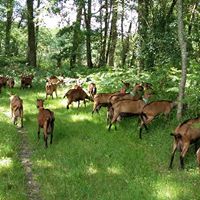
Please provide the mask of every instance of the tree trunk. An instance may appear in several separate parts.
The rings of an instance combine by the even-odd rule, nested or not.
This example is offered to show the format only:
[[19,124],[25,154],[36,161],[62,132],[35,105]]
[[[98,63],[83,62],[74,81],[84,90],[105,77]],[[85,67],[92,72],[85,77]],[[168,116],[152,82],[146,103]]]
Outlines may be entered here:
[[86,13],[86,8],[84,7],[85,24],[86,26],[86,43],[87,59],[87,65],[90,69],[91,68],[93,67],[92,58],[91,40],[91,0],[88,0],[88,8]]
[[13,0],[7,0],[7,5],[6,3],[7,10],[6,19],[7,17],[6,24],[6,29],[5,44],[5,53],[6,55],[10,55],[10,47],[11,31],[12,22],[13,8],[13,2],[14,4]]
[[35,28],[33,18],[34,20],[33,13],[33,0],[27,0],[27,7],[28,11],[27,15],[28,21],[28,45],[27,56],[28,66],[31,66],[36,67],[36,47],[35,32]]
[[108,26],[109,19],[108,4],[108,0],[105,0],[105,7],[106,11],[105,9],[104,24],[104,30],[103,41],[101,50],[100,55],[99,63],[99,67],[106,65],[107,61],[106,56],[106,50],[107,40],[108,34],[108,30],[109,24]]
[[122,9],[121,16],[121,40],[123,46],[124,38],[124,20],[125,8],[125,4],[124,0],[121,0]]
[[106,11],[105,9],[104,24],[104,33],[101,34],[103,34],[102,43],[100,54],[100,57],[98,66],[100,67],[106,65],[106,48],[107,42],[108,28],[108,24],[109,18],[108,20],[109,15],[108,10],[108,0],[105,0],[105,7]]
[[122,56],[122,65],[123,67],[126,63],[127,53],[128,55],[129,49],[129,45],[130,47],[129,42],[129,36],[131,32],[132,23],[131,21],[129,25],[128,34],[126,38],[125,38],[122,44],[122,54],[121,52]]
[[81,0],[78,5],[76,6],[78,6],[77,11],[76,21],[74,27],[73,35],[72,48],[70,58],[70,69],[72,69],[76,64],[77,56],[78,52],[77,52],[79,47],[80,41],[80,37],[79,35],[80,33],[81,19],[83,7]]
[[187,45],[186,40],[184,27],[183,20],[183,4],[182,0],[179,0],[177,1],[178,5],[178,36],[181,52],[181,58],[182,70],[181,79],[179,87],[178,105],[177,112],[177,118],[178,120],[182,117],[183,103],[185,88],[187,72]]
[[[36,36],[36,49],[37,51],[37,47],[39,39],[39,22],[37,19],[36,24],[35,32]],[[37,9],[39,9],[41,2],[41,0],[37,0]],[[38,13],[37,15],[39,15]]]
[[138,24],[139,42],[138,46],[139,48],[139,64],[138,68],[142,69],[143,68],[145,67],[145,61],[144,56],[143,56],[145,51],[147,51],[147,50],[146,46],[148,37],[147,36],[147,32],[148,28],[147,25],[148,21],[147,21],[149,13],[148,2],[148,0],[138,0]]
[[109,66],[114,66],[114,59],[115,51],[117,40],[117,24],[118,8],[118,0],[113,0],[113,8],[112,17],[111,24],[110,41],[109,58]]
[[198,5],[198,2],[196,2],[193,6],[192,12],[191,15],[189,22],[188,30],[188,34],[190,37],[192,28],[192,23],[195,17],[195,11]]

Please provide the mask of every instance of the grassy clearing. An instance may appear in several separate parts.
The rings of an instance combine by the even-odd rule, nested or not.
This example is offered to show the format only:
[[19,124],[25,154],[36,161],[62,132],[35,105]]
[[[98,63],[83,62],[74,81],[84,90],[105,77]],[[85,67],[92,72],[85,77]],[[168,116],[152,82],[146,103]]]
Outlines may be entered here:
[[[33,173],[40,186],[42,198],[46,200],[61,199],[79,200],[86,199],[90,200],[99,199],[108,200],[123,199],[158,199],[171,199],[176,200],[183,199],[199,199],[199,171],[196,164],[193,147],[190,150],[185,158],[186,169],[183,171],[179,169],[178,154],[175,159],[173,170],[169,171],[168,166],[171,151],[172,139],[169,133],[176,127],[177,123],[173,112],[169,121],[161,117],[155,120],[149,128],[149,133],[143,133],[143,140],[140,140],[138,134],[138,120],[135,118],[126,119],[117,125],[117,131],[112,128],[111,132],[107,131],[106,121],[105,117],[106,113],[103,107],[98,115],[91,116],[92,107],[92,103],[88,103],[85,109],[83,104],[78,111],[76,104],[68,110],[65,107],[66,101],[61,98],[66,90],[67,91],[66,87],[59,89],[59,98],[45,101],[45,106],[53,111],[56,117],[53,144],[46,151],[42,137],[39,143],[37,143],[37,124],[36,117],[38,112],[35,105],[36,98],[45,96],[43,88],[38,86],[32,89],[28,89],[24,90],[14,89],[14,92],[21,96],[24,101],[25,119],[24,125],[28,132],[29,141],[33,150],[32,163],[33,161]],[[7,173],[4,177],[7,182],[2,181],[0,188],[4,195],[1,199],[7,199],[6,192],[10,180],[14,188],[13,195],[11,199],[15,199],[15,192],[21,190],[19,200],[24,198],[23,187],[17,188],[23,184],[23,172],[17,159],[16,152],[18,148],[19,140],[17,136],[16,129],[11,124],[9,120],[2,117],[1,128],[6,134],[2,134],[3,141],[1,149],[7,148],[11,144],[11,150],[1,150],[1,158],[6,157],[14,159],[12,167],[1,169],[1,173]],[[9,91],[6,88],[1,95],[2,106],[5,111],[9,110],[8,101],[8,95]],[[8,127],[10,140],[6,139]],[[14,173],[18,174],[14,179]],[[13,171],[11,176],[9,170]]]

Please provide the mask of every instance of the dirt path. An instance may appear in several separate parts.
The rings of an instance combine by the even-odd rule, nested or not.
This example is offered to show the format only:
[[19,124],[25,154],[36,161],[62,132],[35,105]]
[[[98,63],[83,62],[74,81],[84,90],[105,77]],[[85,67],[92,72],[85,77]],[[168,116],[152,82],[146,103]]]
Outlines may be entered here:
[[24,128],[22,129],[18,129],[18,132],[21,138],[20,150],[19,155],[21,162],[25,171],[26,182],[27,192],[27,196],[29,200],[42,200],[42,198],[40,196],[40,191],[39,186],[35,180],[34,181],[32,170],[32,164],[30,160],[30,159],[32,152],[28,143],[27,132]]
[[[21,142],[20,145],[19,157],[25,172],[26,185],[27,193],[27,199],[30,200],[42,200],[41,196],[40,195],[40,189],[38,183],[34,180],[32,170],[32,164],[30,159],[32,154],[32,151],[28,142],[27,134],[28,134],[25,128],[17,128],[17,130],[19,134]],[[5,110],[1,109],[0,110],[4,115],[10,119],[11,119],[10,112],[6,112]]]

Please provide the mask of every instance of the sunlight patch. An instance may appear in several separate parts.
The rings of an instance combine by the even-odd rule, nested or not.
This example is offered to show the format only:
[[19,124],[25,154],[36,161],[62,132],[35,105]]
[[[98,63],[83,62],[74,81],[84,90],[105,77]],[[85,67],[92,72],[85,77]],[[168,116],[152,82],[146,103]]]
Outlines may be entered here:
[[67,102],[67,100],[66,99],[62,99],[60,102],[60,103],[62,106],[62,107],[66,108]]
[[3,114],[9,118],[11,118],[11,112],[9,111],[4,111]]
[[2,157],[0,160],[0,168],[8,168],[12,166],[13,162],[11,158],[6,157]]
[[107,170],[109,174],[119,175],[122,174],[122,170],[118,167],[108,167]]
[[46,160],[38,160],[37,159],[36,164],[38,167],[48,168],[53,167],[53,164],[50,162]]
[[169,184],[162,182],[164,183],[160,183],[160,182],[156,184],[156,195],[158,198],[159,199],[176,199],[178,196],[178,191],[179,191],[176,185],[175,186],[173,182],[173,184],[171,183],[167,183]]
[[87,174],[92,175],[96,174],[98,171],[93,164],[90,164],[90,166],[88,166],[87,170]]
[[74,115],[71,116],[72,121],[75,122],[80,121],[91,120],[91,116],[88,116],[88,114],[79,114],[81,113]]

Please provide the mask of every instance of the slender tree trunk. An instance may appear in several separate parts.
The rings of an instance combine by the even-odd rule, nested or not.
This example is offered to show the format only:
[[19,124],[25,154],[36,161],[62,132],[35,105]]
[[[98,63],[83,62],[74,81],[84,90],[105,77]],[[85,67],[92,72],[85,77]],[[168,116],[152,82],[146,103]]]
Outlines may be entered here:
[[114,59],[115,51],[117,40],[117,24],[118,8],[118,0],[113,0],[113,10],[111,24],[110,40],[111,41],[110,45],[109,56],[109,66],[114,66]]
[[148,1],[146,0],[138,0],[138,24],[139,42],[138,46],[139,50],[139,64],[138,68],[142,69],[143,68],[145,67],[145,61],[144,56],[143,56],[145,51],[147,51],[147,50],[146,46],[148,37],[147,36],[147,29],[148,31],[147,23],[148,23],[147,21],[149,13],[148,5]]
[[195,16],[195,11],[198,5],[199,1],[197,2],[193,5],[193,7],[191,15],[189,24],[188,29],[188,35],[191,35],[192,25],[192,21],[194,20]]
[[100,67],[106,65],[106,47],[107,43],[108,27],[109,27],[108,24],[109,18],[108,20],[109,15],[108,10],[108,0],[105,0],[105,9],[104,24],[104,32],[102,33],[103,35],[102,44],[100,53],[100,57],[98,66]]
[[[37,19],[36,24],[35,32],[36,36],[36,49],[37,51],[37,47],[39,38],[39,22]],[[39,9],[41,2],[41,0],[37,0],[37,9]],[[37,15],[38,15],[38,14],[37,13]]]
[[92,58],[91,40],[91,0],[88,0],[88,8],[86,13],[86,9],[84,6],[85,25],[86,23],[86,42],[87,58],[87,65],[90,69],[91,68],[93,67]]
[[165,18],[165,24],[164,25],[168,22],[171,17],[172,14],[175,6],[177,2],[177,0],[173,0],[171,4],[170,8]]
[[129,49],[129,45],[130,47],[129,42],[129,38],[131,31],[132,26],[132,22],[131,21],[129,25],[128,34],[126,38],[125,38],[122,44],[123,45],[122,48],[122,65],[123,67],[126,63],[127,53],[128,55]]
[[109,37],[108,35],[107,40],[106,55],[106,64],[108,64],[109,51],[110,51],[111,40],[110,33],[111,35],[111,30],[109,26],[111,20],[111,16],[113,4],[113,1],[111,1],[113,0],[109,1],[109,5],[108,18],[108,30],[107,28],[108,32]]
[[124,0],[121,0],[122,9],[121,16],[121,41],[123,45],[124,39],[124,18],[125,8],[125,4]]
[[31,66],[36,67],[37,63],[36,65],[36,47],[35,32],[35,28],[33,18],[34,20],[33,13],[33,0],[27,0],[27,7],[28,11],[27,15],[28,21],[28,44],[27,57],[28,65]]
[[12,21],[13,9],[13,5],[14,1],[12,0],[7,0],[7,6],[6,4],[7,10],[6,19],[7,17],[6,24],[6,28],[5,43],[5,53],[6,55],[10,55],[10,47],[11,31]]
[[187,45],[186,40],[184,27],[183,20],[183,4],[182,0],[179,0],[177,1],[178,5],[178,36],[181,52],[181,58],[182,70],[181,79],[179,87],[178,105],[177,112],[177,118],[178,120],[182,117],[183,103],[185,88],[187,72]]
[[77,58],[78,50],[80,42],[80,37],[79,35],[80,33],[81,19],[83,7],[81,0],[79,4],[78,4],[76,20],[74,28],[73,39],[72,44],[72,48],[70,58],[70,69],[71,69],[75,66]]

